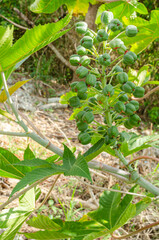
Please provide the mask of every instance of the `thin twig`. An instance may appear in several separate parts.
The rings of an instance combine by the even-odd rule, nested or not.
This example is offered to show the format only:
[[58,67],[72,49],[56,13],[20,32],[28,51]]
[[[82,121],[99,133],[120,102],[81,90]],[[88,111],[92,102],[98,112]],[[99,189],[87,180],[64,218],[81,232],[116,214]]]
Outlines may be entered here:
[[159,220],[158,222],[150,224],[135,231],[129,234],[125,235],[118,237],[120,236],[113,235],[111,236],[115,239],[124,239],[137,234],[142,231],[153,227],[159,225]]
[[136,98],[132,97],[133,100],[140,101],[145,100],[143,99],[147,98],[153,93],[157,91],[159,91],[159,86],[158,86],[154,88],[148,92],[141,98]]
[[57,181],[61,175],[62,174],[60,174],[56,176],[56,178],[53,183],[47,194],[44,199],[39,206],[39,207],[36,208],[36,212],[38,210],[44,205],[48,198],[55,185]]
[[122,191],[120,190],[111,189],[103,187],[95,186],[97,185],[92,185],[88,183],[87,183],[81,179],[80,178],[80,182],[81,182],[86,185],[92,188],[99,190],[105,191],[118,192],[120,193],[132,195],[142,197],[147,197],[144,195],[135,193]]
[[25,30],[29,29],[27,28],[12,21],[4,16],[0,14],[0,18],[1,17],[10,23],[19,28]]
[[[130,161],[128,164],[129,165],[138,160],[143,160],[147,159],[152,160],[159,162],[159,158],[148,156],[141,156],[137,157]],[[125,166],[121,167],[124,168],[125,168]]]
[[38,184],[42,182],[48,178],[50,177],[51,176],[47,177],[46,177],[42,179],[41,179],[30,185],[15,195],[7,200],[6,202],[0,205],[0,211],[4,208],[10,203],[21,196],[21,195],[25,193],[34,187]]

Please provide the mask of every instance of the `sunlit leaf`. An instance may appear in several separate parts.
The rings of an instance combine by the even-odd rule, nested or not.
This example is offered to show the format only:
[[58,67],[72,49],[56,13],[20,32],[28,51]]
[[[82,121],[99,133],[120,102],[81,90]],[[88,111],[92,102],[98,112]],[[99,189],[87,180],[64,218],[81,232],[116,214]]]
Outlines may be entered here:
[[[11,96],[17,89],[18,89],[30,80],[23,80],[25,81],[20,81],[16,83],[12,86],[9,88],[9,92]],[[3,90],[0,94],[0,102],[5,102],[7,100],[7,96],[5,90]]]

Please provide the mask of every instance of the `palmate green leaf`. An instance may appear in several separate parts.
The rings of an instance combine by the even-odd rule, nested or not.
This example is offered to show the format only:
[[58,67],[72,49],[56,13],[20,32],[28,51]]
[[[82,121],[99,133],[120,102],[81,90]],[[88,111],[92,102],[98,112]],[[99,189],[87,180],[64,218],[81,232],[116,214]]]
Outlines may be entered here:
[[65,145],[64,144],[64,148],[63,161],[63,166],[66,170],[70,170],[74,163],[75,163],[76,159],[74,155],[69,148]]
[[72,15],[67,15],[67,16],[56,23],[50,23],[43,25],[38,25],[31,29],[26,31],[23,36],[19,39],[17,41],[6,53],[3,57],[3,59],[1,59],[0,64],[2,66],[2,70],[4,71],[11,68],[11,67],[15,67],[15,65],[32,54],[60,37],[70,30],[71,29],[69,29],[62,31],[60,30],[62,29],[69,23],[71,16]]
[[[101,236],[101,230],[105,230],[105,227],[93,220],[87,219],[74,222],[75,221],[63,221],[60,219],[50,219],[46,216],[39,215],[36,217],[34,217],[30,219],[27,223],[31,226],[36,228],[45,230],[46,235],[43,235],[43,239],[55,239],[56,236],[58,240],[58,237],[63,236],[63,234],[67,234],[67,238],[76,239],[82,239],[86,236],[93,233],[99,235],[99,231]],[[30,235],[26,234],[24,235],[30,238],[39,239],[37,238],[41,235],[38,235],[43,232],[41,231],[34,233]]]
[[78,176],[87,178],[88,180],[92,182],[92,181],[89,170],[87,163],[85,159],[82,155],[79,155],[77,158],[76,162],[75,162],[69,170],[64,172],[64,175],[67,176]]
[[124,141],[121,145],[120,150],[123,154],[125,157],[136,152],[146,148],[154,146],[154,147],[158,147],[156,146],[159,145],[159,136],[158,134],[154,134],[156,135],[144,136],[132,135],[131,138],[126,141]]
[[[9,88],[9,92],[11,96],[17,89],[18,89],[30,80],[23,80],[25,81],[20,81],[16,83],[12,86]],[[2,103],[6,101],[7,100],[7,96],[5,90],[3,90],[0,94],[0,102],[2,102]]]
[[89,5],[89,3],[94,4],[98,3],[98,1],[94,0],[58,0],[35,0],[33,4],[30,6],[30,10],[36,13],[52,13],[56,11],[59,7],[65,4],[67,7],[69,12],[73,11],[74,15],[82,14],[84,15],[87,13]]
[[87,162],[91,160],[100,154],[105,149],[104,140],[105,139],[102,139],[100,140],[96,143],[83,154],[84,157]]
[[[136,212],[136,205],[131,203],[132,199],[132,196],[128,195],[126,195],[121,201],[121,193],[117,192],[113,192],[105,191],[101,197],[99,201],[100,205],[98,209],[92,212],[88,213],[88,216],[102,224],[111,232],[124,225],[128,220],[134,216]],[[117,185],[113,188],[118,190],[120,189]]]
[[7,150],[3,148],[0,148],[0,176],[3,177],[8,177],[12,178],[21,179],[24,175],[25,169],[22,167],[16,166],[18,167],[11,165],[18,162],[20,162],[20,160],[13,154]]
[[25,233],[24,235],[29,239],[47,240],[58,239],[67,239],[71,237],[68,234],[62,233],[51,231],[46,230],[44,231],[39,231],[32,233]]
[[63,221],[60,219],[51,219],[47,216],[43,215],[38,214],[40,215],[37,215],[37,217],[34,217],[27,221],[27,223],[28,225],[39,229],[52,230],[57,230],[57,231],[61,229],[63,225]]
[[2,59],[5,54],[12,45],[13,39],[13,27],[10,28],[9,26],[6,28],[5,28],[1,26],[0,27],[0,59]]
[[147,21],[139,17],[138,17],[134,19],[129,19],[125,17],[123,17],[123,21],[125,24],[126,25],[136,25],[138,29],[138,34],[134,37],[129,37],[129,38],[124,34],[126,33],[121,34],[120,37],[124,42],[125,45],[127,46],[131,46],[131,49],[129,49],[137,54],[141,52],[148,47],[149,43],[150,44],[158,38],[159,38],[159,21],[158,23],[159,15],[159,10],[154,10],[152,11],[151,12],[151,17],[150,21]]
[[37,158],[33,158],[35,159],[28,160],[24,160],[14,164],[12,165],[20,166],[35,167],[40,167],[44,166],[42,167],[46,166],[48,167],[50,166],[51,168],[51,163],[50,163],[45,160],[44,160]]
[[19,181],[12,191],[11,195],[10,196],[10,197],[15,193],[25,187],[29,184],[31,184],[37,181],[46,177],[48,177],[52,175],[63,173],[63,172],[60,167],[60,166],[54,164],[54,167],[39,168],[38,170],[36,169],[35,169],[32,171],[27,173],[21,180],[22,181]]
[[[13,27],[10,28],[9,26],[6,28],[5,28],[1,26],[0,27],[0,63],[1,61],[1,60],[8,50],[12,45],[13,37]],[[0,89],[1,89],[3,84],[2,79],[0,74]],[[5,76],[9,76],[9,71],[5,73],[7,75]]]
[[145,6],[141,3],[137,3],[133,5],[131,2],[128,2],[124,0],[122,1],[113,2],[109,3],[103,4],[98,8],[98,10],[95,23],[97,24],[101,23],[100,17],[103,11],[108,10],[113,12],[114,16],[114,18],[119,18],[117,19],[122,20],[122,17],[125,16],[130,17],[131,14],[135,11],[140,13],[141,14],[148,14],[148,12]]
[[13,240],[16,234],[19,230],[21,226],[31,214],[32,212],[35,208],[35,191],[33,187],[31,190],[30,190],[22,196],[21,196],[19,204],[19,207],[15,208],[7,209],[2,211],[0,215],[0,227],[4,227],[7,228],[5,232],[3,232],[0,236],[0,240]]
[[24,152],[24,160],[30,160],[35,159],[35,156],[31,149],[30,150],[29,143],[28,145]]
[[39,13],[52,13],[56,11],[59,7],[65,4],[70,12],[74,7],[76,3],[76,0],[70,0],[72,1],[68,0],[35,0],[31,6],[30,5],[30,9],[32,12]]

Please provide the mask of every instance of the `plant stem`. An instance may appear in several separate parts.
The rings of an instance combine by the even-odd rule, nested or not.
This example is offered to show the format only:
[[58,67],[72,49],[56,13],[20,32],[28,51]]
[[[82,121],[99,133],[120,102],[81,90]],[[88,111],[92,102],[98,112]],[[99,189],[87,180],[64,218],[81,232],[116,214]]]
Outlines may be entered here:
[[156,187],[152,184],[139,175],[129,164],[123,155],[119,150],[115,149],[115,152],[117,156],[121,161],[127,168],[129,171],[131,175],[131,179],[142,187],[144,188],[153,194],[159,196],[159,188]]
[[4,131],[0,131],[0,135],[4,135],[13,136],[24,137],[28,137],[27,133],[17,132],[10,132]]
[[38,210],[44,205],[48,198],[55,185],[57,181],[61,175],[60,173],[59,176],[58,174],[52,185],[44,199],[39,206],[39,207],[36,208],[36,212]]
[[118,236],[113,235],[111,236],[115,239],[124,239],[137,234],[140,232],[153,227],[159,225],[159,221],[154,223],[153,223],[139,229],[129,234],[118,237]]

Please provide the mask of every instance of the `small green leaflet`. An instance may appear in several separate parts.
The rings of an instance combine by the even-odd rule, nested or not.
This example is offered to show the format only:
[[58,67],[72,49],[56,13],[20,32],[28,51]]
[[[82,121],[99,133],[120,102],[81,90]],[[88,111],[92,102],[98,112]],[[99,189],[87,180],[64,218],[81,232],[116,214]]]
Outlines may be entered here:
[[32,189],[28,191],[23,195],[20,198],[19,202],[19,206],[15,208],[13,208],[2,210],[1,214],[0,215],[0,227],[4,227],[7,228],[0,236],[0,240],[11,240],[15,239],[15,236],[16,234],[19,230],[21,226],[31,214],[32,212],[35,208],[35,190],[33,187]]
[[64,145],[63,165],[63,166],[64,168],[68,170],[64,172],[65,177],[66,176],[77,176],[84,177],[91,181],[92,181],[91,178],[88,167],[87,163],[85,159],[82,155],[79,154],[76,160],[74,155],[67,146]]

